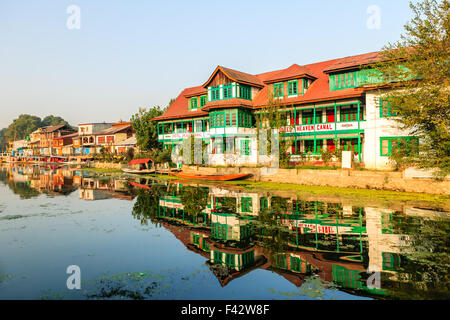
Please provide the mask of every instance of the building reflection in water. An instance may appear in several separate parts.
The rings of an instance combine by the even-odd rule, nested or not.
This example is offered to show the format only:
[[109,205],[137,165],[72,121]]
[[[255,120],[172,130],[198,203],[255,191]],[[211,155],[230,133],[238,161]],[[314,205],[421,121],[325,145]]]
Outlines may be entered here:
[[[430,210],[404,207],[397,210],[377,207],[361,207],[344,203],[339,199],[323,201],[302,198],[297,195],[291,196],[278,192],[265,193],[218,187],[204,187],[179,183],[172,183],[159,195],[157,215],[152,214],[152,220],[169,230],[191,250],[207,258],[207,263],[223,287],[231,281],[256,269],[263,269],[278,273],[298,287],[304,283],[306,277],[316,273],[325,283],[330,283],[345,291],[368,296],[402,296],[407,288],[411,295],[423,296],[424,292],[437,296],[445,283],[447,273],[445,265],[435,268],[426,265],[433,261],[421,260],[424,255],[433,260],[432,255],[442,245],[446,251],[446,236],[441,244],[433,235],[434,228],[445,220],[444,226],[448,226],[447,213]],[[192,189],[202,190],[205,205],[195,211],[186,209],[194,203],[199,203],[199,198],[186,196],[184,191]],[[367,280],[372,273],[367,273],[369,266],[372,270],[381,272],[381,288],[373,288]],[[432,243],[431,247],[420,247],[425,252],[417,252],[416,243]],[[428,237],[421,234],[428,228]]]
[[[257,269],[269,270],[278,274],[299,287],[312,275],[317,275],[325,283],[355,294],[380,297],[441,298],[443,293],[447,296],[448,258],[448,213],[400,205],[387,208],[376,206],[356,206],[337,197],[302,196],[288,191],[250,192],[238,186],[201,185],[177,181],[165,182],[137,177],[119,178],[98,175],[76,168],[52,166],[45,167],[12,165],[0,167],[0,179],[23,198],[30,198],[43,193],[53,195],[67,195],[78,190],[79,198],[83,200],[119,199],[134,200],[132,215],[143,224],[154,223],[166,228],[190,250],[206,258],[208,266],[223,287],[231,281]],[[381,288],[370,288],[367,283],[369,269],[381,271]]]

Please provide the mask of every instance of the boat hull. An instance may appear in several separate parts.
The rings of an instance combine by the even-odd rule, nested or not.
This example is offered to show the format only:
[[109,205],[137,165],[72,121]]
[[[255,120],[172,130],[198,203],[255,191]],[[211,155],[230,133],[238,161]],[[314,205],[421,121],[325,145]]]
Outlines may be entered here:
[[180,178],[185,179],[205,180],[222,181],[228,181],[242,179],[247,177],[251,175],[249,174],[239,174],[219,175],[197,175],[181,173],[170,173],[173,175]]

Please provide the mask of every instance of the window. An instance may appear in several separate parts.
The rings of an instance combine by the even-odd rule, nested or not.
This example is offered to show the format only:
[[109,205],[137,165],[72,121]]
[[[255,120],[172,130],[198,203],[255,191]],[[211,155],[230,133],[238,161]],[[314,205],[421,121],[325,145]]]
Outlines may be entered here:
[[205,95],[206,96],[201,96],[200,99],[200,107],[202,107],[206,105],[207,101],[207,96]]
[[274,97],[283,97],[284,93],[283,92],[283,83],[277,83],[273,85],[274,89]]
[[254,264],[254,251],[248,251],[250,252],[243,253],[242,256],[242,261],[243,267],[245,267],[250,266]]
[[241,155],[251,155],[251,140],[241,140]]
[[223,87],[223,99],[228,99],[232,98],[232,84],[224,84]]
[[397,116],[397,112],[392,112],[391,102],[389,102],[389,100],[385,98],[380,98],[380,117],[384,117]]
[[222,253],[217,251],[214,251],[214,262],[220,263],[224,262],[222,260]]
[[252,198],[250,197],[242,197],[241,200],[241,212],[251,213],[253,211],[252,204]]
[[233,267],[234,269],[235,265],[235,256],[234,254],[226,253],[225,254],[225,264],[229,267]]
[[398,152],[403,151],[406,155],[410,155],[412,153],[418,154],[419,141],[417,137],[381,137],[380,140],[380,152],[381,156],[392,156],[393,152]]
[[[357,121],[357,117],[358,113],[357,107],[353,106],[349,108],[341,108],[340,117],[340,121],[342,122],[346,122]],[[360,111],[359,120],[363,120],[363,108],[360,108]]]
[[237,119],[236,112],[231,112],[231,126],[235,127],[237,124]]
[[[314,112],[312,111],[303,111],[302,116],[302,124],[313,124],[314,122]],[[322,111],[316,111],[316,118],[315,123],[322,123]]]
[[297,95],[298,93],[298,81],[296,80],[292,81],[290,81],[286,84],[288,84],[288,95]]
[[200,236],[197,234],[193,234],[193,243],[198,245],[200,240]]
[[345,138],[347,139],[341,138],[340,141],[340,148],[345,151],[350,151],[357,152],[358,146],[358,139],[356,138]]
[[191,109],[194,110],[192,109],[197,109],[197,97],[193,97],[195,98],[191,98]]
[[251,89],[250,87],[245,85],[239,84],[239,97],[243,99],[246,99],[251,100]]
[[216,100],[220,100],[220,87],[218,86],[215,86],[211,87],[211,99],[212,101]]
[[309,80],[307,79],[303,79],[303,91],[306,91],[308,89],[309,85]]

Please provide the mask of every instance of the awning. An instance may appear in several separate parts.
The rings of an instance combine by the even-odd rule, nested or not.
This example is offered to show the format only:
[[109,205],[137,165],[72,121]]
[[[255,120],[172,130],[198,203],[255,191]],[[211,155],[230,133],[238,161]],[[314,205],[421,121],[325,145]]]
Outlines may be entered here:
[[140,164],[147,163],[151,161],[153,161],[149,158],[145,158],[143,159],[135,159],[129,162],[128,165]]

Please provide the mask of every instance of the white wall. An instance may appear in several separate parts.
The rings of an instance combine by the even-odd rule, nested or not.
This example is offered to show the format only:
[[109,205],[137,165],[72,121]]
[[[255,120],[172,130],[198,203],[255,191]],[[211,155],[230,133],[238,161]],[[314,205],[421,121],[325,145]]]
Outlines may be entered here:
[[381,148],[380,137],[410,136],[409,132],[403,131],[398,128],[398,125],[392,118],[380,117],[379,95],[376,91],[366,93],[366,121],[364,131],[364,151],[363,149],[365,167],[375,169],[389,169],[393,166],[389,162],[389,157],[381,155],[380,146]]

